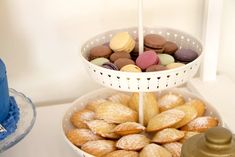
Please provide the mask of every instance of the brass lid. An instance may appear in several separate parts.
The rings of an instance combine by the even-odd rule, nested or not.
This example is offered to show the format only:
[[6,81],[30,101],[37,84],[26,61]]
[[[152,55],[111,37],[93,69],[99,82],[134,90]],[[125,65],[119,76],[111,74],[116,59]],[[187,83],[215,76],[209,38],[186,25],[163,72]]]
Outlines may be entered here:
[[189,139],[184,143],[182,148],[181,157],[235,157],[235,142],[233,138],[232,133],[228,130],[222,127],[217,127],[209,129],[208,130],[205,134],[202,134],[196,135]]

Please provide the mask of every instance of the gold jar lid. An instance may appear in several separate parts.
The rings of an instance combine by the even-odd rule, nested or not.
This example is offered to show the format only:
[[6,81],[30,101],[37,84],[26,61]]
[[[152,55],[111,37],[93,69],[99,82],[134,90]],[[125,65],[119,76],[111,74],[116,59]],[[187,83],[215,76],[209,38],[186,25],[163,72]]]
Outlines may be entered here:
[[184,143],[182,148],[181,157],[235,157],[235,142],[233,138],[232,134],[229,130],[222,127],[217,127],[209,129],[206,133],[197,135],[196,135],[189,139]]

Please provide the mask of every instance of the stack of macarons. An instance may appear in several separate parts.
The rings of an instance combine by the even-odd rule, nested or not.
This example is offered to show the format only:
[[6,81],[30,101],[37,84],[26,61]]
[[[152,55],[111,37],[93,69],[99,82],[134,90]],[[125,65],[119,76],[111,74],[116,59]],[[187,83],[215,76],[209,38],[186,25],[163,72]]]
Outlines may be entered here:
[[129,53],[134,49],[135,45],[135,41],[132,37],[128,32],[120,32],[113,36],[114,37],[110,40],[110,44],[109,45],[111,49],[115,52],[118,52]]
[[183,48],[179,49],[176,43],[169,41],[167,41],[164,37],[157,34],[147,34],[144,38],[144,52],[139,55],[138,45],[138,41],[133,38],[128,32],[119,32],[111,38],[110,42],[105,44],[94,47],[90,50],[89,59],[90,62],[99,66],[109,69],[113,70],[117,70],[129,72],[148,72],[159,71],[176,68],[184,65],[194,60],[198,57],[198,53],[193,50]]
[[145,36],[144,39],[144,49],[147,50],[153,50],[157,53],[162,53],[164,50],[164,46],[166,43],[166,39],[163,37],[159,35],[155,34],[149,34]]

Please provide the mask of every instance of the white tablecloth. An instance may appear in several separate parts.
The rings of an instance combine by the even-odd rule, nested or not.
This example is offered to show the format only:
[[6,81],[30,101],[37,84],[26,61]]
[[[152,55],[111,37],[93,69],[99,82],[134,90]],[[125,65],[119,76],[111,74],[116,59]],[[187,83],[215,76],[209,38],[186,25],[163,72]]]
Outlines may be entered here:
[[35,124],[32,130],[28,135],[27,137],[26,137],[16,145],[8,150],[0,154],[0,157],[78,157],[78,155],[73,152],[65,142],[62,135],[61,125],[61,121],[64,114],[67,109],[72,104],[64,104],[62,105],[58,105],[45,107],[41,107],[37,108],[37,119]]

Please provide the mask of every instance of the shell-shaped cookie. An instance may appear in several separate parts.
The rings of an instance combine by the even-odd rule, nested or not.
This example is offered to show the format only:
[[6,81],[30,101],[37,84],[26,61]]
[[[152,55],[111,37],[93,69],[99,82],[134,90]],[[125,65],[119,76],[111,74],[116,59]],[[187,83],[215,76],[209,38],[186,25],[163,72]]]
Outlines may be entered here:
[[124,136],[130,134],[137,134],[145,130],[145,127],[142,125],[138,123],[134,122],[128,122],[120,124],[113,129],[113,132],[119,135]]
[[193,120],[186,125],[181,128],[181,130],[188,131],[204,132],[210,128],[215,127],[218,125],[218,119],[213,117],[207,116],[203,116],[205,117],[199,117]]
[[165,129],[164,129],[160,131],[155,134],[152,140],[152,142],[155,142],[160,144],[174,142],[179,140],[183,138],[185,135],[184,131],[181,131],[174,128],[167,128]]
[[174,109],[177,109],[183,111],[185,114],[184,118],[180,121],[171,127],[175,128],[179,128],[185,125],[197,117],[197,111],[194,106],[188,105],[181,105],[183,106],[179,106]]
[[200,117],[204,115],[206,108],[206,107],[203,101],[202,101],[198,99],[193,99],[185,103],[185,105],[190,105],[194,107],[195,107],[195,108],[197,111],[197,117]]
[[107,102],[107,100],[102,98],[98,99],[88,102],[86,106],[86,109],[88,109],[95,112],[95,111],[99,104],[100,105],[102,103]]
[[166,94],[159,98],[161,99],[158,100],[160,112],[162,112],[173,108],[177,106],[183,105],[185,102],[184,98],[180,95],[172,93],[167,93],[169,94]]
[[80,146],[89,141],[100,140],[104,139],[103,138],[93,133],[91,130],[87,129],[72,129],[74,130],[70,130],[67,134],[67,137],[74,145],[79,146]]
[[130,134],[132,135],[128,135],[124,136],[117,141],[116,146],[117,148],[125,150],[139,150],[143,148],[144,147],[149,144],[150,140],[145,136],[140,134]]
[[168,110],[161,113],[155,116],[152,119],[151,118],[149,122],[146,130],[149,132],[161,130],[165,128],[169,127],[175,124],[181,120],[182,120],[185,115],[186,114],[182,111],[175,109],[170,109],[172,110]]
[[87,121],[89,121],[95,119],[95,113],[93,111],[86,109],[84,109],[73,113],[71,117],[70,118],[71,123],[76,127],[79,128],[88,128],[86,124],[84,123]]
[[144,147],[141,151],[139,155],[139,157],[172,157],[171,153],[163,147],[156,144],[148,144],[148,145]]
[[[144,125],[146,126],[151,118],[158,114],[159,112],[159,107],[156,96],[154,93],[144,93]],[[129,107],[136,111],[138,111],[139,103],[139,94],[137,93],[133,93],[131,96],[129,103],[128,102]]]
[[132,151],[121,150],[117,150],[115,151],[110,153],[105,156],[106,157],[138,157],[138,152]]
[[137,122],[138,117],[137,112],[136,112],[129,108],[123,105],[115,103],[110,102],[107,102],[100,104],[98,108],[96,110],[96,116],[98,119],[102,119],[110,123],[118,123],[131,122]]
[[132,93],[132,94],[128,103],[128,106],[132,109],[138,112],[138,93]]
[[185,131],[185,135],[179,142],[183,143],[188,139],[195,135],[199,134],[199,132],[187,131]]
[[97,134],[103,137],[114,139],[116,139],[120,137],[112,131],[116,126],[117,125],[110,123],[105,122],[107,121],[101,120],[94,120],[90,121],[86,122],[86,123],[93,133]]
[[130,95],[122,93],[119,93],[115,94],[107,98],[108,100],[112,102],[121,104],[127,106],[128,106],[128,103],[130,99]]
[[172,157],[180,157],[181,156],[181,152],[182,144],[178,142],[171,142],[173,143],[168,143],[163,145],[163,147],[167,149],[172,155]]
[[95,141],[89,141],[82,145],[81,149],[84,151],[97,157],[101,157],[107,154],[116,150],[115,143],[114,141],[108,140],[99,140]]

